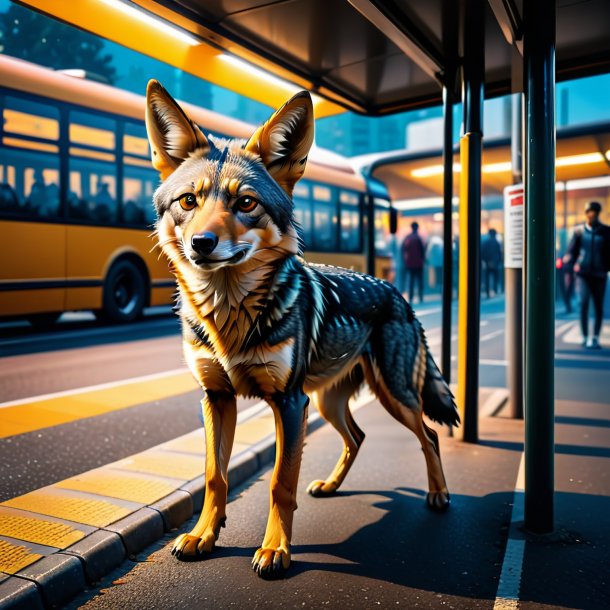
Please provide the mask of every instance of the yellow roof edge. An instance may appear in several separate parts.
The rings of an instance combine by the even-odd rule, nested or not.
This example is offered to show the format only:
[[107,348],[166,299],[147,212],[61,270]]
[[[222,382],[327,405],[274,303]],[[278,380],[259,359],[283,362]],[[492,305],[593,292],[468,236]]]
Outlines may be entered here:
[[[227,53],[207,42],[188,41],[160,28],[153,21],[140,19],[133,2],[129,5],[109,0],[21,0],[21,4],[116,43],[164,62],[198,77],[274,108],[278,108],[300,88],[313,90],[313,84],[237,46],[230,48],[231,53],[269,73],[269,77],[244,65],[239,65],[226,61]],[[137,0],[137,4],[161,17],[165,20],[198,37],[210,35],[204,28],[160,5],[146,0]],[[316,119],[343,113],[347,109],[318,95],[315,100]]]

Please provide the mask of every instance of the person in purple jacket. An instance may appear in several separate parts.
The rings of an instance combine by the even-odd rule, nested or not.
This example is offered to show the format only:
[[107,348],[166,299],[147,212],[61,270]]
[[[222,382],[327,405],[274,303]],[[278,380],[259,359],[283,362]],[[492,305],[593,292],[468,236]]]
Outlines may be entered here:
[[406,279],[408,278],[408,301],[413,304],[414,294],[414,282],[418,283],[419,300],[423,303],[423,272],[425,256],[425,248],[423,240],[418,232],[419,225],[416,221],[411,224],[412,232],[406,236],[402,244],[402,255],[404,264],[405,276],[405,289],[407,285]]

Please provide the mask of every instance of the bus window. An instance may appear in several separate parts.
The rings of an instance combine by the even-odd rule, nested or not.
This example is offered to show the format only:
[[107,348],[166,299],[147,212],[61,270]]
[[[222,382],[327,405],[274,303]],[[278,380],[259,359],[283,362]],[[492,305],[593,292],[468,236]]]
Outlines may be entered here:
[[147,170],[130,166],[126,164],[124,168],[123,193],[124,200],[123,209],[123,219],[126,224],[141,224],[151,225],[156,219],[156,215],[152,200],[154,191],[157,185],[158,181],[157,173],[151,170]]
[[114,151],[115,147],[115,143],[116,121],[103,116],[76,111],[71,111],[70,115],[69,136],[71,144],[84,145],[89,148],[94,148]]
[[4,131],[0,153],[0,210],[39,218],[52,218],[60,216],[58,139],[59,135],[59,111],[53,106],[35,102],[25,99],[8,96],[4,99],[2,113]]
[[124,127],[123,146],[123,153],[126,155],[138,157],[150,161],[150,156],[149,145],[146,132],[144,125],[132,123],[125,123]]
[[296,183],[293,193],[293,199],[295,207],[295,217],[301,228],[301,234],[304,244],[306,250],[312,247],[312,217],[310,191],[310,185],[305,182]]
[[123,161],[124,167],[123,190],[123,204],[122,217],[124,222],[128,224],[151,225],[156,219],[156,215],[152,201],[153,194],[159,182],[158,173],[152,169],[147,136],[144,124],[125,123],[123,141]]
[[359,195],[356,193],[342,190],[339,195],[340,207],[340,250],[344,252],[359,252],[361,248],[360,229],[360,216]]
[[68,209],[71,218],[102,223],[113,223],[118,221],[118,208],[116,194],[116,171],[115,140],[116,120],[92,114],[71,110],[69,130],[70,141]]
[[326,251],[335,251],[338,249],[337,238],[337,202],[330,187],[319,185],[314,185],[313,190],[314,223],[313,230],[313,246],[315,250]]
[[68,199],[70,218],[105,223],[117,222],[116,178],[114,166],[71,156],[69,163],[69,174],[70,178]]
[[57,142],[59,138],[59,112],[56,107],[26,99],[6,96],[4,101],[3,118],[3,129],[5,134],[11,134],[21,137],[41,139]]
[[375,247],[377,255],[382,255],[391,256],[391,243],[390,222],[390,205],[389,201],[375,197],[374,201],[375,205]]

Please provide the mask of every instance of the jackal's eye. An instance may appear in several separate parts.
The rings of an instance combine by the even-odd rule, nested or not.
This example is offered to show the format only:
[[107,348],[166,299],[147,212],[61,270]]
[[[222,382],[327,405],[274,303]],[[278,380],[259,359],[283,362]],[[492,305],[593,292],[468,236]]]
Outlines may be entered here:
[[195,195],[191,193],[186,194],[182,195],[178,198],[180,205],[184,210],[189,211],[193,209],[197,204],[197,200]]
[[235,208],[236,210],[247,213],[253,211],[256,207],[258,205],[258,201],[252,197],[248,196],[242,196],[236,201]]

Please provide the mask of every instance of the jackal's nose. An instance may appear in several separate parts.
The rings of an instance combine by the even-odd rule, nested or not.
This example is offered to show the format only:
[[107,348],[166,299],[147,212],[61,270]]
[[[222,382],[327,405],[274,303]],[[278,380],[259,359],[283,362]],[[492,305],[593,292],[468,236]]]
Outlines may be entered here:
[[208,231],[204,231],[204,232],[193,235],[191,243],[193,250],[202,255],[210,255],[217,245],[219,240],[217,235]]

